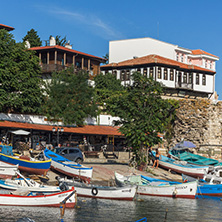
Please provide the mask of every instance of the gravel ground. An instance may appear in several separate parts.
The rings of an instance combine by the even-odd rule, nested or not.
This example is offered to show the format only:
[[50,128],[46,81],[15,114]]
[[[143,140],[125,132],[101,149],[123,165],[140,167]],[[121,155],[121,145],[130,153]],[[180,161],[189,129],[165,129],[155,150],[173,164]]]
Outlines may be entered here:
[[[127,164],[107,163],[83,163],[83,165],[89,167],[93,167],[93,171],[92,182],[93,184],[108,185],[115,185],[114,178],[114,173],[115,171],[123,175],[141,174],[145,176],[148,176],[156,178],[169,180],[180,181],[181,183],[181,176],[177,174],[172,173],[166,170],[160,168],[156,169],[157,168],[153,168],[152,169],[151,164],[146,171],[140,171],[128,166]],[[56,183],[56,179],[55,178],[58,174],[52,171],[49,171],[48,174],[49,178],[49,182],[48,183],[52,184]]]

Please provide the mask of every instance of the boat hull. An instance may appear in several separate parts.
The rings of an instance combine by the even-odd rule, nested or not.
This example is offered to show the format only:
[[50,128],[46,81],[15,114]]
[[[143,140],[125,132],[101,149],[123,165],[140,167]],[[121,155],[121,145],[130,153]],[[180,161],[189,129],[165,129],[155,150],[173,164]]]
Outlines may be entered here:
[[[66,198],[74,192],[73,190],[69,190],[62,192],[53,194],[37,196],[24,196],[8,194],[0,194],[0,205],[5,206],[19,206],[38,207],[60,207],[60,203]],[[66,208],[72,208],[74,207],[76,202],[75,199],[75,195],[71,195],[73,196],[69,197],[65,205]]]
[[162,185],[158,186],[148,185],[140,185],[139,184],[137,193],[141,195],[155,196],[164,197],[183,198],[187,198],[194,199],[196,194],[197,188],[197,181],[194,182],[186,183],[171,185]]
[[82,180],[88,183],[92,182],[91,181],[93,168],[91,167],[84,167],[84,166],[68,160],[60,156],[49,150],[45,149],[44,152],[45,157],[48,158],[52,158],[51,165],[51,169],[55,170],[67,176]]
[[202,167],[189,164],[184,165],[178,164],[177,164],[175,160],[169,158],[164,156],[161,157],[163,158],[159,160],[159,166],[168,170],[171,170],[180,174],[184,174],[197,178],[203,178],[203,177],[208,170],[208,168],[209,167],[205,166]]
[[0,178],[3,179],[11,178],[16,175],[16,171],[18,170],[18,165],[11,165],[7,163],[3,162],[0,161]]
[[19,170],[27,172],[31,174],[36,174],[43,175],[47,173],[50,168],[51,162],[51,160],[43,161],[34,161],[30,160],[22,159],[18,157],[10,156],[0,153],[0,161],[13,165],[19,165]]

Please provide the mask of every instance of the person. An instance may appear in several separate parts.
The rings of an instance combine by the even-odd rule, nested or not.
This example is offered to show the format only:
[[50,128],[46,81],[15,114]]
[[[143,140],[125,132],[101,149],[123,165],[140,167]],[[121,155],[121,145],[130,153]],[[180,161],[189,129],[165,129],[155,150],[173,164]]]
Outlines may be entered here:
[[152,168],[154,168],[156,164],[156,168],[158,168],[159,164],[159,160],[161,156],[161,155],[158,149],[156,149],[155,159],[153,164]]

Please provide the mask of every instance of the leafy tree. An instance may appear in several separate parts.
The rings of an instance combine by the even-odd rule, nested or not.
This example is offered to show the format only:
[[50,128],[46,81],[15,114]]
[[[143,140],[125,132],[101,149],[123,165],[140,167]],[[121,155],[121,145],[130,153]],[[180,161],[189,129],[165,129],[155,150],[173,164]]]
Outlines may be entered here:
[[107,52],[104,57],[103,55],[104,60],[105,58],[106,60],[105,64],[108,64],[109,62],[109,54]]
[[31,47],[37,47],[42,46],[42,42],[40,38],[37,33],[38,32],[33,29],[32,29],[26,33],[28,34],[23,38],[23,42],[25,42],[27,39],[29,42]]
[[120,120],[115,123],[120,126],[120,130],[125,136],[127,140],[129,145],[132,146],[134,152],[138,161],[144,158],[144,154],[142,151],[145,146],[152,146],[156,144],[162,140],[158,137],[158,132],[164,132],[171,116],[175,109],[175,107],[167,100],[162,99],[161,95],[163,91],[161,84],[155,81],[151,78],[148,78],[142,75],[138,72],[134,72],[132,76],[134,84],[127,86],[127,93],[123,93],[118,96],[114,97],[110,97],[106,105],[108,110],[114,115],[120,117]]
[[46,88],[46,92],[48,96],[44,105],[43,109],[46,114],[48,118],[52,118],[56,120],[62,119],[65,124],[69,124],[84,125],[84,119],[90,116],[95,117],[97,108],[93,98],[94,94],[94,89],[88,85],[88,81],[89,77],[86,71],[81,71],[74,73],[73,67],[57,73],[53,73],[52,77],[52,81],[47,83]]
[[100,74],[94,77],[96,94],[96,99],[97,103],[103,106],[104,103],[106,103],[106,100],[111,97],[115,96],[117,94],[118,96],[120,92],[124,90],[124,88],[121,84],[121,80],[115,78],[117,77],[111,73],[107,73],[105,74]]
[[0,112],[10,112],[33,113],[38,113],[42,100],[42,95],[40,87],[41,85],[40,73],[39,60],[37,56],[35,56],[33,51],[26,49],[23,43],[16,43],[14,39],[13,40],[13,35],[4,30],[0,30],[0,95]]

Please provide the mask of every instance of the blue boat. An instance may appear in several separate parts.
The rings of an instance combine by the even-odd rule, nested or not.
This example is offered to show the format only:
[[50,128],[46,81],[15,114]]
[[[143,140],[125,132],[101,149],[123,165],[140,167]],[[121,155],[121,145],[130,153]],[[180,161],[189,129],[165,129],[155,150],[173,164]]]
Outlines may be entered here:
[[[222,196],[222,182],[221,178],[213,177],[209,177],[212,179],[208,180],[207,174],[205,178],[204,176],[204,179],[199,179],[198,183],[197,194],[198,195],[203,196],[201,195],[212,196]],[[189,182],[195,180],[195,178],[186,175],[182,175],[182,176],[184,182]]]
[[50,168],[51,163],[51,159],[45,161],[41,161],[25,156],[13,155],[12,146],[4,145],[0,145],[1,150],[0,157],[0,161],[13,165],[18,165],[19,170],[30,173],[31,174],[45,175]]
[[67,159],[46,148],[44,151],[44,157],[47,159],[52,159],[51,166],[52,169],[57,171],[67,176],[68,176],[82,180],[88,183],[92,182],[91,181],[93,168],[91,167],[86,167],[77,163]]
[[[185,161],[179,161],[162,155],[161,156],[159,160],[159,166],[165,169],[173,171],[177,173],[182,174],[188,175],[197,178],[203,178],[204,175],[207,171],[208,173],[209,166],[200,166],[192,164],[190,164]],[[153,151],[152,151],[154,156],[155,156],[155,152]]]
[[169,153],[170,157],[181,161],[185,161],[191,164],[199,165],[204,166],[218,166],[222,165],[219,161],[214,159],[205,157],[200,155],[189,152],[188,148],[194,148],[189,145],[188,141],[184,141],[178,144],[174,147],[169,150]]

